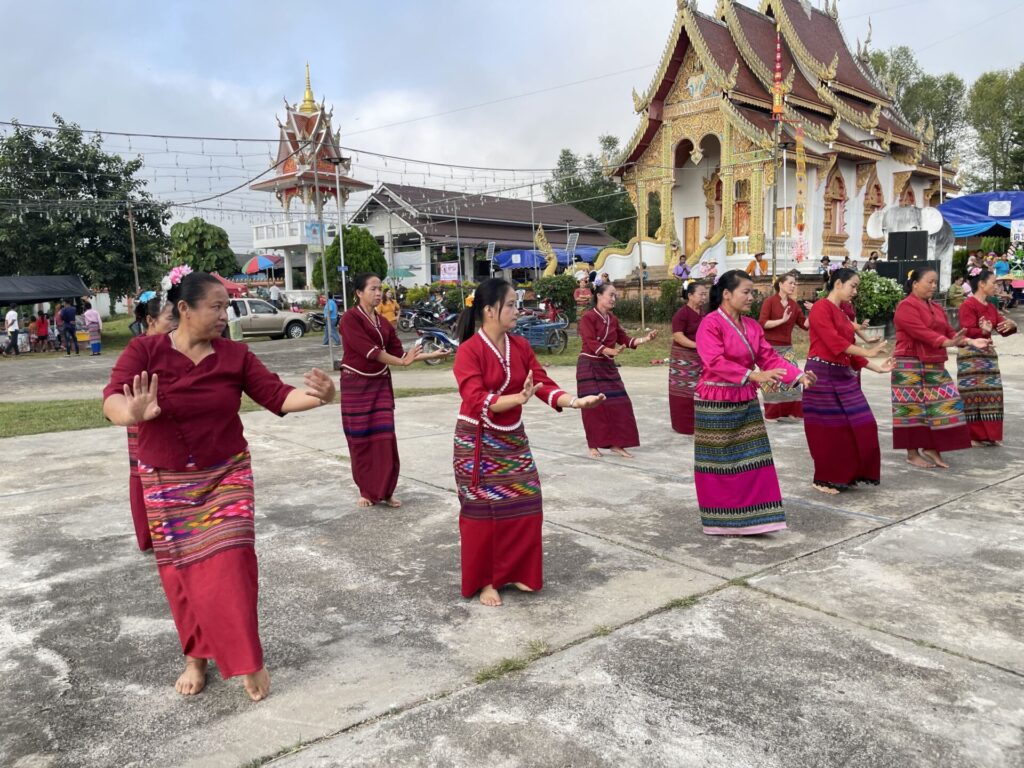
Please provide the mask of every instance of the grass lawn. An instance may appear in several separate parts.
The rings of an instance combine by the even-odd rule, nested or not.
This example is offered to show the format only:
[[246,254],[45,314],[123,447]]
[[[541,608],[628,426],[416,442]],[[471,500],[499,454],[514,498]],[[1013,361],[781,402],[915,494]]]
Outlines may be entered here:
[[[113,426],[102,416],[102,399],[72,399],[49,401],[15,402],[0,402],[0,438],[55,432],[62,432]],[[432,388],[400,388],[395,390],[395,397],[400,398],[453,393],[458,390],[454,387]],[[260,410],[260,406],[247,397],[243,396],[241,408],[242,413]]]

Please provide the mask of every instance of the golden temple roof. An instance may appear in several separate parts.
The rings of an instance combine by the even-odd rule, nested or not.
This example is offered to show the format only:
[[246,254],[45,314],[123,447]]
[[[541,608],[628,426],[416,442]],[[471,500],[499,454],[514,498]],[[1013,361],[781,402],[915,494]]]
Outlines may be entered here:
[[305,90],[302,102],[298,110],[300,113],[311,114],[317,112],[319,108],[315,101],[311,87],[310,72],[308,61],[306,65],[305,84]]

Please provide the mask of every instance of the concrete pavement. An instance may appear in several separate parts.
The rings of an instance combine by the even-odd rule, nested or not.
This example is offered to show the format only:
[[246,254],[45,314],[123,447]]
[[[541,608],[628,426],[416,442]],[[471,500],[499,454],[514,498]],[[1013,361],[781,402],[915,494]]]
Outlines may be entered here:
[[[244,415],[256,472],[262,635],[274,688],[265,703],[248,703],[236,681],[221,681],[214,670],[203,695],[185,700],[172,691],[181,654],[151,556],[135,552],[127,501],[124,431],[114,428],[76,432],[71,450],[67,433],[0,440],[6,461],[0,497],[0,765],[240,765],[271,758],[285,765],[608,766],[1024,766],[1024,440],[1017,427],[1024,412],[1024,341],[999,340],[1007,399],[1007,446],[952,454],[951,472],[914,470],[889,448],[888,377],[865,373],[865,388],[881,428],[884,484],[827,498],[809,487],[811,465],[801,427],[781,424],[769,427],[791,527],[786,533],[746,539],[714,539],[701,535],[692,481],[692,442],[668,428],[665,368],[622,368],[638,414],[643,445],[635,460],[586,458],[579,416],[530,404],[526,420],[544,485],[546,587],[536,595],[505,593],[505,607],[491,610],[459,597],[457,509],[450,459],[457,398],[451,394],[399,400],[402,510],[356,509],[337,406],[282,419],[261,412]],[[309,366],[308,358],[275,365],[289,375]],[[453,384],[448,371],[430,371],[437,387]],[[572,370],[553,368],[555,378],[571,388]]]

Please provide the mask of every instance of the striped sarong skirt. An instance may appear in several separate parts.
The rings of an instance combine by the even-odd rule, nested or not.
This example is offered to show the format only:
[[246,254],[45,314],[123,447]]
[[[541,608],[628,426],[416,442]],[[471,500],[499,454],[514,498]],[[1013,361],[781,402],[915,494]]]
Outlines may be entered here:
[[703,367],[701,360],[696,350],[672,343],[669,371],[669,403],[671,424],[674,431],[691,436],[694,432],[694,401],[696,386]]
[[1003,420],[1004,416],[1003,391],[997,353],[994,349],[979,350],[969,347],[958,350],[958,388],[963,401],[965,415],[968,423],[971,440],[985,442],[1000,442],[1003,438]]
[[816,485],[844,489],[859,483],[879,484],[881,460],[877,425],[854,370],[849,367],[811,358],[804,369],[818,376],[814,386],[803,390],[804,429],[814,466],[813,481]]
[[946,370],[944,362],[923,362],[913,357],[896,357],[896,368],[891,372],[891,393],[893,424],[893,449],[933,449],[939,452],[970,448],[970,437],[959,391]]
[[474,425],[459,419],[455,430],[453,466],[460,507],[462,594],[468,598],[489,584],[496,588],[519,581],[535,591],[543,587],[543,571],[541,534],[543,519],[542,495],[539,477],[527,436],[522,426],[512,431],[497,431],[482,425]]
[[138,463],[145,496],[145,505],[159,572],[185,656],[215,660],[223,678],[254,673],[263,668],[263,653],[258,630],[258,576],[254,540],[254,486],[249,454],[246,450],[208,468],[189,467],[184,470],[166,470]]
[[599,359],[581,353],[577,362],[577,394],[582,397],[603,393],[607,399],[597,408],[582,410],[582,421],[589,448],[635,447],[640,445],[638,429],[631,401],[614,360],[606,358]]
[[787,528],[786,519],[770,444],[758,400],[731,402],[704,400],[698,397],[695,401],[695,439],[694,480],[704,533],[713,535],[730,534],[748,535],[766,533]]
[[[795,384],[791,386],[775,381],[761,383],[761,389],[764,405],[766,418],[775,419],[788,416],[799,417],[803,415],[802,404],[802,394],[800,385]],[[775,351],[794,366],[798,366],[798,360],[791,345],[773,345]]]
[[130,509],[139,550],[145,551],[153,548],[145,506],[143,485],[139,474],[137,453],[138,449],[138,425],[127,426],[127,436],[129,463],[129,493]]
[[400,466],[394,416],[395,404],[390,374],[370,378],[343,369],[340,376],[341,412],[343,429],[349,449],[352,475],[361,497],[373,503],[391,498],[397,486]]

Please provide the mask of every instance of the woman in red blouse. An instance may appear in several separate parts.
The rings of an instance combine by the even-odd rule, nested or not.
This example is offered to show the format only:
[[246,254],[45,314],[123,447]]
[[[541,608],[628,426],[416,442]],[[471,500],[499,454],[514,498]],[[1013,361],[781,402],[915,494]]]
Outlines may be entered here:
[[920,468],[950,467],[942,458],[941,452],[968,448],[971,444],[962,401],[956,386],[945,369],[949,346],[987,349],[991,340],[967,338],[964,332],[954,332],[947,320],[944,309],[931,300],[939,282],[935,269],[925,268],[912,272],[908,284],[908,295],[897,307],[894,317],[896,332],[895,367],[891,375],[891,390],[893,414],[893,448],[907,450],[907,463]]
[[[974,445],[1000,446],[1003,435],[1003,393],[997,355],[994,346],[984,349],[965,348],[958,353],[958,387],[962,396],[971,439]],[[1016,333],[1017,325],[1003,315],[987,300],[996,293],[997,283],[994,273],[987,270],[981,270],[969,279],[972,293],[959,307],[960,328],[968,338],[991,339],[993,330],[1004,337]]]
[[[129,484],[129,502],[138,546],[141,551],[152,550],[152,543],[144,498],[144,490],[138,468],[138,425],[127,426],[127,433],[130,475]],[[162,302],[159,297],[154,297],[143,305],[144,309],[143,317],[146,325],[142,335],[157,335],[166,334],[176,327],[173,315],[173,306],[170,300]]]
[[823,493],[834,494],[860,483],[879,484],[881,461],[877,425],[855,373],[865,367],[879,373],[891,372],[896,364],[891,358],[883,361],[872,359],[885,354],[885,342],[866,347],[856,345],[855,331],[841,307],[856,296],[860,279],[856,271],[841,267],[830,275],[828,298],[815,302],[809,314],[810,346],[805,370],[814,372],[817,377],[815,386],[803,391],[804,428],[814,465],[813,487]]
[[[790,271],[775,280],[775,293],[763,301],[758,321],[765,330],[765,338],[783,358],[795,366],[798,362],[792,347],[792,334],[795,326],[807,330],[807,321],[795,297],[797,288],[796,273]],[[790,387],[778,381],[768,381],[761,385],[766,422],[784,418],[800,419],[803,415],[800,388]]]
[[139,425],[138,459],[151,535],[160,575],[186,659],[185,669],[177,681],[175,690],[184,695],[198,694],[205,685],[208,660],[214,659],[223,677],[243,676],[244,688],[254,701],[268,694],[270,679],[264,666],[257,621],[258,578],[254,539],[252,470],[239,412],[243,392],[270,411],[280,414],[309,410],[334,399],[335,389],[328,375],[315,368],[305,375],[305,392],[285,384],[264,366],[246,345],[220,337],[227,324],[228,295],[221,283],[209,274],[194,271],[169,292],[178,326],[172,333],[134,337],[119,358],[104,393],[103,415],[119,426]]
[[467,598],[479,592],[482,604],[490,606],[502,605],[498,590],[509,583],[523,591],[537,591],[543,586],[542,544],[542,498],[538,474],[522,422],[522,409],[534,395],[558,412],[564,408],[587,409],[602,403],[603,394],[574,398],[556,385],[539,365],[527,340],[508,334],[516,325],[515,292],[509,283],[492,277],[477,287],[472,308],[464,311],[459,324],[460,344],[453,367],[462,400],[455,432],[453,465],[460,504],[462,595]]
[[584,412],[582,420],[591,457],[601,457],[600,448],[609,448],[617,454],[629,458],[634,457],[626,449],[640,444],[637,426],[630,399],[625,389],[614,359],[624,348],[634,349],[656,337],[657,331],[652,331],[643,337],[631,337],[622,330],[613,312],[618,292],[611,283],[603,283],[595,288],[594,297],[595,306],[580,317],[578,324],[578,333],[583,343],[577,364],[577,382],[579,395],[589,396],[603,393],[609,400],[600,410]]
[[376,311],[382,300],[382,283],[378,276],[368,273],[355,276],[354,286],[357,303],[343,315],[340,322],[343,352],[340,376],[340,393],[342,424],[349,450],[353,479],[359,491],[357,506],[367,508],[381,501],[390,507],[400,507],[402,503],[393,497],[399,475],[400,464],[394,421],[395,404],[389,366],[409,366],[415,361],[447,356],[447,351],[420,355],[420,346],[414,346],[405,353],[393,326]]
[[696,349],[696,334],[703,316],[703,311],[708,299],[708,289],[705,284],[691,280],[686,287],[687,303],[674,314],[671,326],[673,343],[671,347],[669,375],[669,394],[670,418],[673,430],[680,433],[690,435],[694,434],[694,396],[702,365]]

